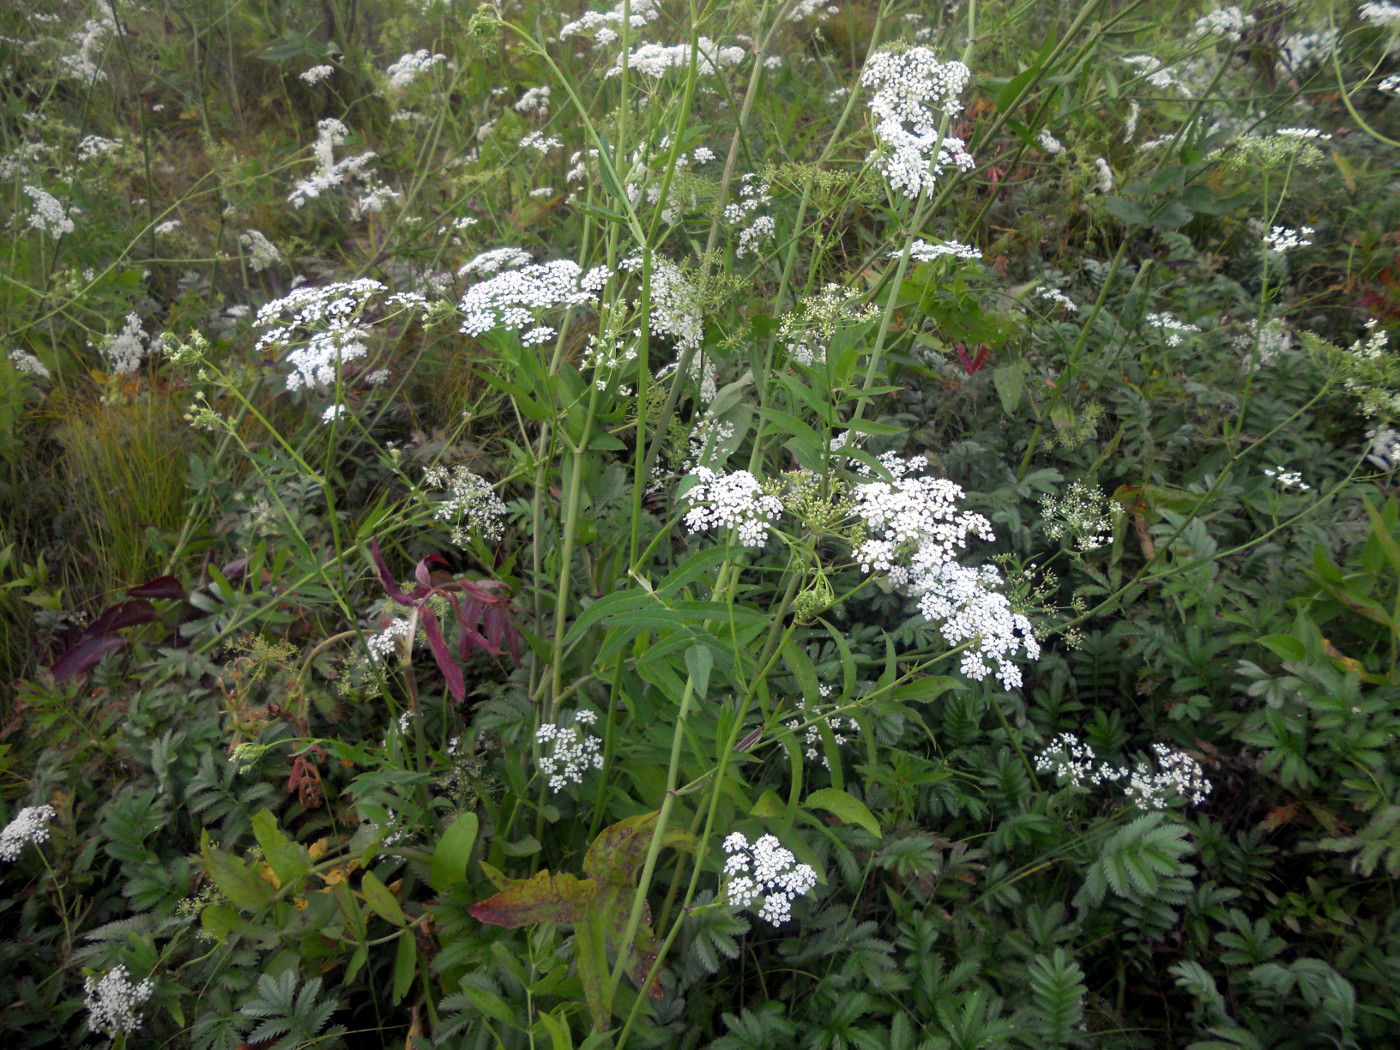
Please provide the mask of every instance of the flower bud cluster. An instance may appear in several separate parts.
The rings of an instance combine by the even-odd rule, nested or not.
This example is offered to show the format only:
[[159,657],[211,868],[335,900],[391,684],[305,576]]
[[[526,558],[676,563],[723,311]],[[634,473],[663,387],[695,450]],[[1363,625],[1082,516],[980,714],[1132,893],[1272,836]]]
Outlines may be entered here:
[[764,835],[751,845],[743,833],[735,832],[724,839],[723,848],[728,857],[724,866],[726,901],[732,907],[749,908],[762,896],[763,902],[758,911],[759,917],[777,927],[791,918],[791,904],[794,899],[811,891],[816,886],[816,872],[810,865],[797,863],[793,853],[781,845],[775,835]]

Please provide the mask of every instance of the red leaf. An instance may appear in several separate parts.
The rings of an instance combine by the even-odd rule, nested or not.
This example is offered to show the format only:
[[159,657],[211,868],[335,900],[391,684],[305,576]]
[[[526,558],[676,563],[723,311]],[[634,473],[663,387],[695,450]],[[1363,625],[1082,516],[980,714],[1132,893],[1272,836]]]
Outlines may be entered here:
[[452,696],[459,702],[465,699],[465,685],[461,669],[453,659],[444,639],[435,614],[428,606],[424,605],[419,607],[422,622],[436,661],[446,679]]
[[469,909],[471,914],[483,923],[513,928],[542,922],[572,923],[581,922],[598,889],[597,884],[589,880],[581,880],[568,873],[553,875],[546,869],[527,880],[518,882]]
[[69,649],[56,661],[50,667],[50,671],[57,682],[64,682],[91,669],[108,653],[124,646],[126,641],[118,635],[105,635],[85,639]]
[[161,599],[172,599],[181,600],[185,598],[187,593],[183,585],[173,576],[165,575],[127,589],[127,596],[134,598]]

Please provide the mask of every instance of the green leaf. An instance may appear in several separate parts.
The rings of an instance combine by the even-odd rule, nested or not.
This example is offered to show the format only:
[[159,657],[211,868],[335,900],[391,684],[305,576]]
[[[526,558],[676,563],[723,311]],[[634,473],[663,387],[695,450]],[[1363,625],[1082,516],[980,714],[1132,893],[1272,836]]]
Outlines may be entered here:
[[1148,226],[1152,224],[1152,220],[1140,205],[1119,196],[1105,197],[1103,202],[1105,210],[1130,226]]
[[1025,390],[1025,377],[1024,366],[1019,362],[1000,366],[994,369],[992,377],[1004,411],[1008,415],[1014,414],[1019,406]]
[[365,870],[362,879],[361,888],[368,905],[377,915],[398,926],[406,926],[408,921],[399,903],[392,893],[372,871]]
[[685,653],[685,664],[696,695],[702,699],[707,697],[710,674],[713,667],[714,654],[706,645],[696,644],[687,649]]
[[1258,638],[1259,643],[1267,648],[1286,661],[1295,662],[1302,662],[1306,660],[1307,650],[1303,642],[1291,635],[1283,634],[1272,634]]
[[440,893],[444,893],[454,886],[465,882],[467,867],[479,829],[479,820],[475,812],[460,813],[443,834],[434,850],[430,864],[429,882],[433,889]]
[[275,816],[265,807],[254,815],[251,821],[253,832],[263,852],[264,858],[279,880],[284,885],[305,877],[313,865],[309,853],[305,848],[291,841],[279,828]]
[[[549,1035],[553,1050],[572,1050],[573,1046],[571,1031],[565,1022],[548,1013],[541,1013],[538,1018],[537,1025],[545,1030]],[[561,1012],[565,1009],[561,1007]]]
[[405,930],[399,937],[393,978],[391,1002],[395,1005],[401,1002],[411,988],[416,975],[417,949],[415,939],[411,931]]
[[845,823],[857,825],[868,831],[878,839],[882,837],[878,823],[863,802],[848,793],[825,787],[809,794],[803,802],[806,806],[825,810],[833,814]]
[[206,831],[201,833],[201,853],[211,878],[221,891],[235,907],[250,911],[260,910],[271,902],[276,892],[275,888],[255,874],[237,855],[211,847]]
[[762,793],[749,810],[749,814],[756,818],[765,819],[777,817],[784,812],[785,806],[780,797],[772,790],[767,790]]

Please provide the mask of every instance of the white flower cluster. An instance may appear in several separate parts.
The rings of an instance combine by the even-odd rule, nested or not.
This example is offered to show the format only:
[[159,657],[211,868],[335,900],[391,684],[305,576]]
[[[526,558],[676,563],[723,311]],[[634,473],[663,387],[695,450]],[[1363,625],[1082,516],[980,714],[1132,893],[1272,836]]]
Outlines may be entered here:
[[[688,43],[669,46],[653,43],[646,43],[627,54],[627,67],[640,74],[658,78],[671,69],[687,69],[692,61],[692,49]],[[735,46],[720,47],[708,37],[699,36],[694,51],[695,61],[699,75],[716,75],[725,67],[732,67],[742,62],[746,54],[743,48]],[[620,75],[623,63],[621,54],[605,74],[608,78]]]
[[1284,466],[1264,468],[1264,474],[1285,487],[1306,491],[1310,490],[1312,486],[1304,481],[1301,472],[1287,470]]
[[870,57],[861,76],[861,86],[876,89],[868,106],[876,121],[875,135],[878,145],[870,158],[895,189],[914,198],[932,187],[943,170],[951,165],[967,171],[975,164],[960,138],[939,133],[940,113],[950,119],[961,110],[960,94],[969,80],[970,70],[961,62],[940,63],[929,48],[919,46],[902,52],[880,51]]
[[15,348],[9,352],[8,358],[18,372],[46,379],[51,378],[51,372],[36,356],[22,349]]
[[1037,137],[1037,142],[1043,151],[1049,154],[1054,155],[1063,152],[1065,148],[1061,142],[1047,128],[1042,130]]
[[0,833],[0,861],[13,862],[18,858],[24,846],[31,843],[37,845],[48,841],[50,834],[49,824],[57,817],[53,806],[45,804],[23,808]]
[[547,777],[551,792],[557,792],[571,783],[581,783],[589,769],[601,769],[603,765],[602,741],[584,728],[597,724],[597,714],[585,708],[574,713],[571,720],[544,724],[537,730],[536,740],[545,749],[540,759],[540,772]]
[[545,117],[548,113],[550,104],[551,88],[547,85],[528,88],[515,103],[513,108],[519,113],[530,113]]
[[1386,93],[1400,95],[1400,73],[1387,76],[1377,84],[1377,90]]
[[[373,185],[373,175],[364,173],[367,164],[376,155],[372,150],[337,161],[334,155],[335,147],[345,142],[349,134],[348,128],[336,118],[324,118],[318,124],[318,136],[312,147],[312,153],[317,165],[316,172],[298,183],[287,198],[294,208],[300,208],[309,200],[318,197],[330,189],[342,185],[353,176]],[[363,210],[379,210],[372,207]]]
[[[364,278],[317,287],[302,287],[261,307],[254,321],[254,327],[266,329],[255,347],[255,352],[286,351],[285,363],[290,366],[287,382],[287,390],[329,386],[335,383],[337,368],[343,363],[366,356],[369,330],[356,321],[370,299],[387,289],[381,282]],[[420,308],[422,302],[407,295],[391,297],[389,301]],[[308,340],[305,345],[294,345],[304,338]]]
[[[825,753],[818,750],[821,740],[820,725],[825,725],[832,733],[835,744],[839,746],[846,742],[848,733],[855,734],[860,731],[860,725],[853,716],[843,719],[838,715],[822,715],[809,709],[805,698],[797,702],[797,711],[804,717],[791,720],[786,723],[788,729],[798,732],[805,720],[812,720],[803,733],[804,754],[808,761],[820,761],[824,768],[829,768],[829,760]],[[821,697],[826,698],[833,692],[833,686],[821,684],[819,688]]]
[[148,334],[141,326],[140,318],[134,313],[129,313],[120,332],[104,337],[98,347],[100,351],[108,360],[114,374],[129,374],[136,371],[147,352],[146,342],[149,338]]
[[[704,322],[697,291],[680,266],[659,256],[653,256],[651,271],[651,313],[650,322],[652,332],[674,340],[679,349],[698,349],[703,339]],[[640,252],[632,252],[618,264],[623,271],[641,273],[643,259]],[[701,399],[708,401],[714,396],[712,390],[708,395],[702,390]]]
[[122,148],[123,143],[117,139],[112,139],[93,134],[87,134],[79,141],[76,152],[78,162],[83,163],[94,158],[118,151]]
[[1293,71],[1299,71],[1308,66],[1317,64],[1330,57],[1337,47],[1338,35],[1336,29],[1326,29],[1313,32],[1293,34],[1284,39],[1279,48],[1279,58]]
[[1150,85],[1160,89],[1181,88],[1181,84],[1171,69],[1154,56],[1145,54],[1122,57],[1123,62],[1140,70]]
[[326,64],[321,64],[312,67],[299,74],[299,78],[311,86],[331,77],[335,71],[333,66]]
[[696,480],[682,495],[688,506],[685,516],[686,527],[691,534],[716,528],[732,528],[737,530],[740,543],[752,547],[761,547],[766,543],[772,520],[782,513],[782,503],[776,496],[764,493],[762,486],[750,472],[742,470],[723,475],[708,467],[697,466],[686,476]]
[[396,89],[405,87],[435,65],[447,61],[444,54],[431,54],[424,48],[411,53],[406,53],[386,68],[390,87]]
[[1047,495],[1040,500],[1040,508],[1045,520],[1045,533],[1050,540],[1072,539],[1075,549],[1085,553],[1106,546],[1111,541],[1114,522],[1122,513],[1121,507],[1098,489],[1090,486],[1081,480],[1075,480],[1059,497]]
[[28,225],[53,238],[57,238],[74,231],[75,225],[71,217],[71,211],[66,209],[55,197],[38,187],[26,184],[22,190],[34,202],[34,209],[29,216]]
[[503,523],[508,513],[507,508],[486,479],[460,465],[448,469],[439,465],[427,468],[423,476],[428,485],[447,489],[447,498],[437,503],[434,515],[436,519],[453,524],[452,542],[462,547],[469,546],[473,533],[493,542],[501,539]]
[[393,620],[377,634],[367,636],[365,642],[371,661],[378,663],[401,651],[400,639],[409,637],[413,625],[410,619],[404,618]]
[[239,238],[240,244],[248,254],[248,267],[256,272],[260,272],[281,261],[282,257],[278,248],[259,230],[250,229],[243,232]]
[[1137,763],[1124,788],[1125,794],[1144,808],[1163,809],[1173,800],[1180,799],[1194,805],[1200,805],[1213,788],[1211,782],[1205,778],[1202,768],[1190,755],[1161,743],[1154,743],[1152,748],[1157,758],[1158,769],[1154,771],[1145,763]]
[[1069,733],[1063,733],[1054,739],[1036,758],[1035,767],[1038,772],[1053,773],[1077,787],[1092,786],[1123,782],[1123,792],[1129,800],[1144,808],[1163,809],[1173,801],[1181,800],[1193,805],[1200,805],[1213,788],[1199,764],[1190,755],[1162,743],[1152,744],[1157,766],[1155,770],[1146,762],[1137,762],[1132,770],[1100,762],[1092,748]]
[[1036,297],[1050,301],[1062,306],[1071,313],[1077,312],[1079,308],[1075,302],[1059,290],[1048,286],[1037,286],[1033,293]]
[[1098,174],[1097,191],[1101,194],[1107,194],[1113,191],[1114,185],[1114,176],[1106,158],[1101,156],[1094,159],[1094,163]]
[[63,72],[82,83],[90,86],[107,79],[107,74],[97,66],[101,43],[106,37],[117,33],[117,25],[109,9],[98,18],[87,20],[82,28],[71,35],[69,39],[79,45],[77,53],[60,57],[59,64]]
[[531,149],[546,155],[556,149],[561,149],[564,145],[562,139],[555,136],[550,136],[541,130],[534,130],[522,136],[518,144],[521,149]]
[[1276,130],[1275,134],[1286,137],[1305,139],[1311,139],[1327,141],[1334,137],[1329,133],[1325,133],[1316,128],[1302,127],[1284,127]]
[[1377,319],[1369,319],[1365,325],[1368,335],[1355,341],[1346,352],[1356,361],[1343,377],[1343,385],[1360,399],[1363,414],[1370,416],[1400,417],[1400,395],[1387,384],[1378,383],[1369,376],[1377,366],[1383,367],[1391,357],[1388,332],[1379,328]]
[[163,236],[172,233],[183,225],[182,220],[176,219],[171,219],[160,222],[154,226],[153,231],[157,236]]
[[763,901],[758,916],[776,927],[791,918],[791,904],[794,899],[811,891],[817,883],[816,871],[809,865],[797,863],[794,854],[782,845],[775,835],[764,835],[751,845],[741,832],[733,832],[724,840],[723,849],[728,854],[723,871],[726,880],[725,897],[729,906],[739,908],[751,907],[762,895]]
[[771,202],[771,185],[761,181],[756,173],[747,173],[742,177],[739,190],[740,200],[726,205],[723,213],[725,221],[739,230],[739,243],[735,253],[740,259],[749,254],[756,254],[757,245],[773,237],[775,226],[772,216],[754,216],[754,212]]
[[464,316],[460,329],[463,333],[478,337],[499,327],[518,332],[537,326],[539,312],[559,308],[585,305],[596,301],[599,293],[613,272],[603,264],[586,271],[572,260],[553,260],[504,271],[471,287],[458,304]]
[[517,269],[531,263],[531,256],[527,251],[512,246],[483,251],[459,268],[457,272],[457,277],[465,277],[473,273],[483,277],[490,277],[503,270]]
[[1257,319],[1251,318],[1247,323],[1245,331],[1233,339],[1233,346],[1242,353],[1241,370],[1247,373],[1257,368],[1274,363],[1293,346],[1293,336],[1282,320],[1276,318],[1268,320],[1261,327]]
[[85,980],[85,1004],[89,1012],[88,1027],[95,1032],[101,1031],[113,1036],[119,1033],[133,1033],[140,1027],[141,1019],[137,1009],[154,993],[154,983],[150,978],[134,983],[126,966],[120,965],[107,972],[99,981],[87,976]]
[[1311,226],[1303,226],[1297,229],[1280,226],[1274,226],[1269,233],[1264,236],[1262,242],[1265,249],[1269,251],[1281,254],[1296,248],[1308,246],[1312,244],[1311,236],[1315,231]]
[[1181,345],[1183,341],[1183,334],[1200,332],[1199,326],[1185,322],[1179,320],[1169,313],[1164,312],[1148,313],[1144,319],[1145,323],[1152,327],[1167,331],[1166,342],[1169,347],[1176,347]]
[[1374,26],[1381,28],[1393,28],[1400,27],[1400,3],[1390,2],[1379,0],[1379,2],[1367,2],[1362,4],[1358,11],[1359,16],[1365,21]]
[[[629,7],[624,0],[608,12],[587,12],[580,19],[567,23],[560,29],[558,37],[562,40],[574,35],[592,32],[597,46],[604,46],[617,40],[619,35],[613,27],[621,25],[624,17],[624,8]],[[634,29],[643,28],[660,17],[659,0],[631,0],[629,26]]]
[[1388,472],[1400,465],[1400,431],[1389,427],[1378,430],[1370,430],[1365,434],[1369,442],[1365,459],[1380,470]]
[[965,568],[955,560],[970,533],[986,540],[994,539],[989,521],[981,514],[961,511],[958,505],[964,494],[961,487],[945,479],[912,476],[928,466],[923,455],[904,460],[889,452],[878,458],[893,480],[874,480],[854,486],[851,494],[856,511],[869,535],[854,551],[863,572],[881,572],[916,598],[921,615],[937,625],[947,643],[967,647],[959,667],[969,677],[980,681],[992,669],[1007,688],[1020,687],[1021,670],[1011,661],[1020,649],[1031,660],[1039,657],[1039,647],[1026,616],[1013,612],[1009,600],[998,589],[1002,580],[996,567]]
[[1237,5],[1217,9],[1199,18],[1193,27],[1192,35],[1218,37],[1236,43],[1241,40],[1246,29],[1255,24],[1256,18],[1252,15],[1243,13]]
[[1051,772],[1075,786],[1095,785],[1119,780],[1128,775],[1128,770],[1099,763],[1096,753],[1090,745],[1080,741],[1071,733],[1062,733],[1051,741],[1049,745],[1035,758],[1035,771],[1043,773]]
[[[930,262],[942,256],[950,256],[954,258],[968,260],[978,260],[983,257],[980,250],[956,241],[932,244],[921,239],[913,241],[910,250],[910,257],[917,262]],[[902,252],[894,250],[889,253],[891,257],[896,257]]]

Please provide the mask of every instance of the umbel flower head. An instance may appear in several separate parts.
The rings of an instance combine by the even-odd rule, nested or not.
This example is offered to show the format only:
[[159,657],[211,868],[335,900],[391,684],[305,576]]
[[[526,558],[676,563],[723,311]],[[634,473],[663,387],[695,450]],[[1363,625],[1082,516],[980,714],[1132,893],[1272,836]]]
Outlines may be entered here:
[[876,89],[868,107],[876,121],[875,136],[878,145],[870,158],[895,189],[913,198],[932,188],[943,168],[954,166],[968,171],[974,164],[961,139],[940,131],[940,119],[952,119],[961,109],[960,95],[971,76],[968,67],[959,61],[940,63],[929,48],[917,47],[902,51],[881,51],[871,56],[861,76],[861,87]]
[[99,981],[89,977],[85,979],[85,1004],[89,1012],[88,1025],[94,1031],[102,1031],[114,1036],[118,1033],[132,1033],[140,1027],[141,1019],[138,1009],[154,992],[154,982],[149,978],[134,983],[126,966],[120,965],[107,972]]
[[24,846],[29,843],[40,844],[47,841],[50,835],[49,825],[56,816],[55,807],[45,804],[23,808],[0,833],[0,860],[12,862],[18,858]]
[[817,880],[816,872],[810,865],[797,863],[794,854],[783,846],[774,835],[764,835],[751,845],[742,833],[734,832],[725,839],[722,847],[728,856],[724,866],[726,900],[730,906],[740,908],[750,907],[762,897],[763,902],[758,911],[759,916],[776,927],[790,919],[792,900],[811,891]]

